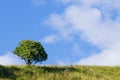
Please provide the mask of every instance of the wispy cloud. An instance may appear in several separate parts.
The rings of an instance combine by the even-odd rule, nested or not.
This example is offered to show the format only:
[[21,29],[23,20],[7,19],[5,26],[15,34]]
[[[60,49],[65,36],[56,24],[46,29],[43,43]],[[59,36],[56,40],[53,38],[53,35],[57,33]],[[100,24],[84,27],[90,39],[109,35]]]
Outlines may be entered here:
[[[120,25],[119,21],[120,11],[120,1],[114,0],[76,0],[69,0],[66,2],[71,4],[70,5],[67,6],[62,14],[57,14],[55,13],[51,15],[50,16],[48,20],[50,26],[51,25],[53,29],[57,30],[59,35],[61,35],[63,38],[64,40],[64,37],[69,39],[70,37],[74,38],[75,35],[79,35],[81,39],[85,41],[91,43],[89,44],[94,45],[96,46],[102,50],[99,54],[95,54],[88,57],[86,57],[75,62],[76,64],[95,65],[118,65],[120,64],[119,59],[120,61],[120,49],[119,51],[120,43],[120,35],[119,37],[120,31]],[[72,4],[70,3],[74,3]]]
[[[44,22],[48,25],[52,25],[50,27],[58,32],[56,35],[60,36],[61,39],[68,40],[72,40],[73,36],[76,32],[73,30],[75,30],[72,25],[73,24],[69,24],[69,20],[68,22],[67,19],[65,15],[67,14],[58,15],[60,14],[51,14],[49,18],[50,19],[48,19]],[[73,33],[74,33],[74,34],[73,35]]]
[[72,49],[72,53],[73,57],[79,56],[80,57],[81,57],[85,55],[85,52],[83,52],[80,45],[78,44],[74,44]]
[[57,61],[57,64],[60,65],[66,66],[67,65],[71,65],[71,63],[69,59],[63,59],[65,60],[61,60]]
[[0,57],[0,64],[3,65],[16,65],[25,64],[25,62],[21,59],[12,53],[10,52],[5,54],[1,56]]
[[59,36],[57,35],[49,35],[45,37],[41,40],[41,41],[48,44],[50,43],[54,43],[58,41],[59,40]]

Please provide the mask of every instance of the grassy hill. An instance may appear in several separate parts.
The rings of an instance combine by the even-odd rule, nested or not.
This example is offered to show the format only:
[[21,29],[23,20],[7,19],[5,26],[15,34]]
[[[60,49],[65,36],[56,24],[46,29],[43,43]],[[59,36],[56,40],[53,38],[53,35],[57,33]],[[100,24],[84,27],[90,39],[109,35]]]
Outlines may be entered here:
[[116,66],[115,67],[99,66],[0,66],[0,80],[120,80],[120,67]]

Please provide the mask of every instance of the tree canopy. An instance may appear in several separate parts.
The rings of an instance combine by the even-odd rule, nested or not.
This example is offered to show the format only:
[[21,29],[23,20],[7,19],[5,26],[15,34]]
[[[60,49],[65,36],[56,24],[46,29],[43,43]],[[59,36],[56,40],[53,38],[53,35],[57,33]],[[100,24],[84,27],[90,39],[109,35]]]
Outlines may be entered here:
[[19,44],[15,49],[13,52],[15,54],[25,60],[26,64],[34,64],[40,62],[40,63],[46,60],[48,56],[46,52],[40,42],[38,42],[31,40],[22,40]]

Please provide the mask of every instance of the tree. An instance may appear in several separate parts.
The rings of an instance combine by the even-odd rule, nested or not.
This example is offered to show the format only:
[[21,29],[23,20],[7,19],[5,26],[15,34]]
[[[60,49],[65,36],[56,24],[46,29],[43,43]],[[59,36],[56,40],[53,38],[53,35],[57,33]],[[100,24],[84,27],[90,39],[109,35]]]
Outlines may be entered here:
[[15,54],[25,60],[26,64],[29,65],[33,63],[34,64],[38,62],[40,62],[40,63],[46,60],[48,56],[40,42],[38,42],[30,40],[22,40],[19,44],[15,49],[13,52]]

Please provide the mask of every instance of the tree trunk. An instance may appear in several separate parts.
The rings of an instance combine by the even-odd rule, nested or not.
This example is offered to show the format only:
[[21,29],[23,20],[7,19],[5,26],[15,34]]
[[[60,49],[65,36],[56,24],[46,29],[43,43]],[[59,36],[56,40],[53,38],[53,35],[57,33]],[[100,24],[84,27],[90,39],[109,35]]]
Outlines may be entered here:
[[26,64],[29,65],[31,64],[31,61],[29,60],[27,60]]

